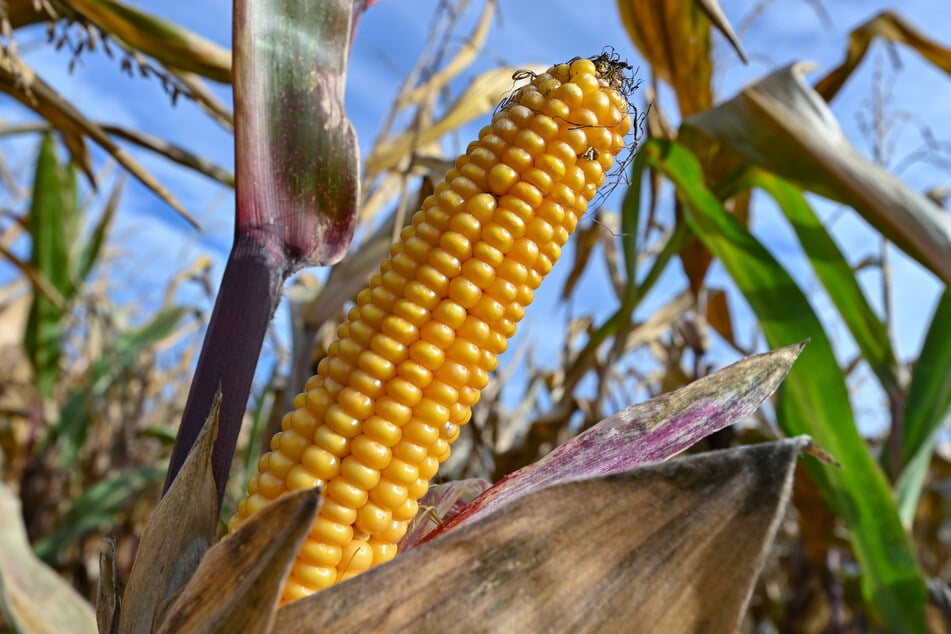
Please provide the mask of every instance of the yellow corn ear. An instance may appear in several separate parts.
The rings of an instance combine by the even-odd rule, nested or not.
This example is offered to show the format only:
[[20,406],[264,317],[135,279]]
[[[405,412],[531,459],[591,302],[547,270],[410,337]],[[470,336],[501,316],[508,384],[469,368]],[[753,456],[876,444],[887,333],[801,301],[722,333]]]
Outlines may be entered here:
[[516,91],[458,160],[406,228],[338,331],[338,336],[276,434],[230,524],[230,529],[285,491],[324,486],[324,500],[283,590],[284,602],[307,595],[395,557],[397,544],[418,511],[418,503],[465,423],[532,297],[611,167],[631,124],[623,91],[625,65],[603,56],[556,65]]

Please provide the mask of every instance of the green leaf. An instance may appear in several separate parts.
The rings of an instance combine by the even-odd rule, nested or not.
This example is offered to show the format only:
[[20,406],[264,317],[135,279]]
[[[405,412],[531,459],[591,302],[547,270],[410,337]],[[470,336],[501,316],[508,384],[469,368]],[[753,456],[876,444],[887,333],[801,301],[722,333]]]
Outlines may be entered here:
[[62,550],[80,539],[89,532],[107,527],[115,523],[116,514],[130,498],[136,495],[147,486],[161,481],[164,476],[165,468],[152,466],[138,468],[111,476],[97,483],[72,502],[68,511],[52,534],[36,543],[33,548],[36,555],[50,564],[55,564],[57,556]]
[[804,294],[785,270],[759,242],[724,209],[716,197],[703,184],[703,175],[697,159],[681,145],[655,140],[646,143],[636,158],[635,178],[640,178],[645,164],[661,172],[674,183],[678,197],[684,204],[685,218],[698,238],[722,263],[758,317],[769,345],[775,348],[810,337],[811,341],[781,387],[777,415],[783,430],[789,435],[809,434],[842,464],[842,469],[810,464],[810,471],[850,531],[850,539],[862,570],[862,587],[865,600],[894,632],[919,632],[924,630],[925,587],[909,536],[903,528],[885,478],[856,429],[845,382],[827,336]]
[[59,446],[60,453],[59,462],[61,466],[71,465],[76,459],[86,436],[91,402],[105,393],[107,389],[132,370],[140,355],[152,347],[159,341],[170,334],[186,312],[185,307],[171,307],[158,312],[150,322],[140,327],[121,333],[89,370],[85,382],[70,393],[60,413],[59,419],[53,426],[48,437],[39,446],[40,450],[55,441]]
[[[67,192],[64,175],[57,161],[53,137],[47,133],[42,140],[36,166],[32,201],[28,226],[33,242],[30,264],[37,275],[42,276],[62,297],[66,296],[69,285],[69,255],[66,236]],[[35,290],[26,328],[25,343],[27,354],[34,369],[36,386],[40,397],[44,399],[49,397],[59,378],[59,361],[62,353],[63,319],[63,307],[45,294]]]
[[854,271],[805,198],[801,190],[773,174],[756,169],[746,171],[746,186],[761,188],[775,200],[791,224],[812,267],[851,333],[860,351],[886,392],[896,399],[901,395],[901,389],[897,375],[897,363],[886,328],[870,305],[856,278]]
[[75,278],[78,283],[86,280],[97,262],[106,238],[107,233],[119,204],[125,181],[124,177],[120,177],[112,192],[101,216],[88,239],[79,253],[74,272]]
[[912,523],[922,487],[925,481],[938,433],[951,408],[951,291],[946,290],[940,299],[933,316],[912,376],[904,414],[904,424],[901,451],[904,469],[896,485],[896,496],[902,521],[909,527]]

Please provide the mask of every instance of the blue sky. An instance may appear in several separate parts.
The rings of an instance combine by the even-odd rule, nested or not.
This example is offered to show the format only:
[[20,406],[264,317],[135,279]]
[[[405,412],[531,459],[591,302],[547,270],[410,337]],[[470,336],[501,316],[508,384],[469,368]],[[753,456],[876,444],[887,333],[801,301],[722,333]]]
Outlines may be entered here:
[[[168,278],[197,256],[209,253],[215,262],[214,280],[218,280],[232,236],[233,196],[228,189],[135,148],[131,151],[201,221],[203,232],[197,234],[141,186],[130,180],[112,239],[121,251],[114,265],[117,278],[126,282],[117,290],[121,300],[152,306],[160,299]],[[731,97],[741,86],[793,61],[815,60],[814,80],[839,63],[845,52],[847,31],[882,10],[900,5],[900,13],[928,34],[951,46],[951,13],[938,10],[939,2],[920,0],[898,3],[837,0],[825,3],[832,23],[827,23],[814,11],[815,3],[781,0],[771,3],[739,33],[752,62],[745,67],[716,35],[716,94],[721,99]],[[17,36],[25,59],[90,117],[147,131],[181,145],[231,169],[233,158],[230,136],[193,105],[183,101],[173,108],[156,81],[122,76],[118,63],[100,54],[84,54],[74,74],[67,73],[68,56],[45,45],[43,31]],[[610,45],[637,67],[640,58],[619,21],[614,0],[499,1],[500,8],[484,51],[476,63],[450,86],[455,95],[478,73],[503,64],[551,63],[594,54]],[[346,104],[364,150],[369,148],[406,73],[411,69],[427,38],[438,0],[381,0],[361,19],[352,52]],[[951,108],[951,81],[904,48],[894,48],[895,56],[879,46],[831,106],[848,136],[863,154],[870,151],[858,123],[861,112],[866,112],[876,64],[894,84],[894,109],[911,113],[895,133],[895,162],[922,145],[921,126],[928,126],[938,140],[951,139],[947,113]],[[930,314],[937,287],[917,266],[896,254],[894,303],[899,352],[903,359],[916,354],[924,324]],[[186,3],[149,0],[135,5],[178,22],[225,47],[230,44],[230,1],[192,0]],[[798,254],[793,234],[764,208],[753,229],[794,272],[807,290],[817,288]],[[855,214],[821,202],[817,207],[824,216],[836,218],[836,236],[853,261],[877,251],[877,243]],[[556,301],[562,282],[551,279],[528,315],[520,336],[543,342],[548,329],[562,326],[532,315],[565,314],[567,308]],[[900,175],[919,190],[951,184],[947,169],[916,162]],[[6,161],[28,173],[35,137],[1,143]],[[574,313],[595,306],[607,285],[595,275],[586,277],[587,293],[575,300]],[[724,13],[738,30],[745,24],[749,2],[723,2]],[[20,123],[30,114],[7,100],[1,100],[0,119]],[[445,145],[448,152],[463,147],[485,121],[476,121]],[[473,2],[461,21],[460,36],[468,34],[480,14],[482,2]],[[660,292],[637,314],[642,319],[665,298]],[[217,85],[216,94],[230,104],[230,90]],[[570,263],[564,261],[552,275],[562,279]],[[669,95],[661,95],[666,114],[674,111]],[[750,317],[741,303],[733,306],[743,320]],[[875,289],[876,277],[866,274],[862,280]],[[821,312],[828,312],[828,300],[816,299]],[[830,324],[832,334],[846,335],[843,328]],[[602,315],[614,307],[605,305],[595,312]],[[96,151],[97,165],[102,166],[103,154]],[[713,281],[726,279],[715,269]],[[617,197],[606,204],[617,210]],[[866,426],[876,427],[873,413]],[[0,263],[0,279],[6,276]]]

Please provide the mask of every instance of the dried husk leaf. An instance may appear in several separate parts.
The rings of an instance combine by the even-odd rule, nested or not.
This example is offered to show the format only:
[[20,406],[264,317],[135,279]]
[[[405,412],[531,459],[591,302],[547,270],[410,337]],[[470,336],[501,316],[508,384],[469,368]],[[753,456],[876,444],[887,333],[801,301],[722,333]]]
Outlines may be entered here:
[[739,624],[788,499],[798,454],[809,439],[800,438],[700,455],[624,473],[559,484],[524,497],[484,519],[413,550],[386,564],[279,610],[273,631],[380,632],[634,632],[734,632]]
[[711,156],[722,153],[724,157],[733,153],[811,191],[851,206],[887,238],[934,273],[947,284],[951,284],[951,217],[933,202],[881,167],[867,160],[849,143],[825,101],[802,79],[807,65],[793,64],[744,89],[738,96],[712,109],[690,117],[681,128],[680,139],[707,165]]
[[156,631],[160,634],[246,632],[265,633],[271,631],[282,588],[301,544],[309,530],[320,504],[320,489],[313,489],[294,492],[280,497],[253,516],[233,533],[207,551],[195,573],[166,612],[166,617]]
[[212,452],[218,433],[218,415],[222,399],[220,390],[214,400],[211,411],[178,475],[154,511],[144,531],[122,602],[123,606],[119,626],[119,633],[150,632],[175,594],[188,582],[206,552],[215,541],[217,533],[218,505],[217,489],[212,471]]
[[15,631],[42,634],[58,634],[64,632],[80,634],[94,634],[97,630],[96,615],[91,605],[54,571],[34,555],[23,524],[19,498],[5,485],[0,482],[0,611],[9,626]]
[[629,408],[603,420],[590,429],[568,441],[540,460],[505,477],[430,535],[435,536],[486,516],[526,494],[559,483],[590,477],[628,471],[639,465],[664,460],[688,448],[704,437],[752,414],[777,389],[806,343],[799,343],[764,354],[749,357],[683,388]]
[[121,597],[120,578],[116,556],[116,544],[114,538],[108,538],[99,556],[99,567],[100,577],[98,587],[96,614],[99,634],[112,634],[117,632],[121,609],[120,595]]

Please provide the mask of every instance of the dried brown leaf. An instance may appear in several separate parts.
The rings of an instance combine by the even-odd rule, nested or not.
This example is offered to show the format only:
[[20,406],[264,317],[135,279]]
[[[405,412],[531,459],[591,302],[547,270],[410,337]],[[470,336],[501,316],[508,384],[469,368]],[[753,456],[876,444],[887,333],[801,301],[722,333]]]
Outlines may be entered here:
[[681,127],[680,140],[703,158],[722,151],[726,157],[733,153],[811,191],[851,206],[886,237],[934,273],[947,284],[951,284],[951,217],[933,202],[881,167],[867,160],[849,143],[834,116],[820,95],[804,82],[803,74],[808,68],[802,64],[793,64],[744,89],[738,96],[714,108],[691,117]]
[[731,344],[735,346],[735,342],[732,318],[725,291],[718,289],[708,289],[706,296],[706,320],[718,334]]
[[625,473],[557,485],[520,499],[478,522],[398,557],[393,561],[279,610],[274,631],[382,632],[423,631],[666,632],[732,632],[738,626],[787,501],[798,454],[808,440],[801,438],[694,456]]
[[891,11],[885,11],[852,31],[850,35],[845,59],[840,65],[829,73],[816,84],[815,89],[827,102],[832,100],[857,67],[864,57],[875,38],[882,38],[888,41],[904,44],[912,48],[937,67],[951,75],[951,51],[926,36],[899,15]]
[[99,556],[99,578],[96,613],[99,634],[113,634],[117,632],[121,609],[120,595],[121,597],[120,579],[116,557],[116,546],[115,539],[108,538]]
[[0,613],[14,631],[42,634],[58,634],[64,632],[80,634],[92,634],[96,632],[96,615],[93,609],[66,581],[34,555],[23,524],[20,502],[16,495],[5,485],[0,482]]
[[208,550],[195,573],[166,612],[166,617],[156,631],[160,634],[247,632],[264,633],[271,631],[282,588],[301,544],[309,530],[320,503],[320,489],[298,491],[282,496],[253,516],[225,539]]
[[150,632],[173,597],[189,581],[205,553],[215,541],[217,531],[218,503],[217,489],[212,471],[212,452],[218,433],[218,414],[221,403],[220,390],[215,398],[209,415],[181,470],[153,513],[144,531],[122,602],[123,606],[119,626],[119,633]]
[[[405,132],[386,142],[376,146],[365,162],[366,179],[395,166],[406,156],[410,155],[416,148],[436,141],[445,134],[465,124],[494,110],[504,96],[512,90],[514,85],[512,75],[518,68],[500,68],[485,72],[473,79],[467,88],[440,119],[430,126]],[[531,64],[522,68],[540,73],[547,69],[545,65]]]

